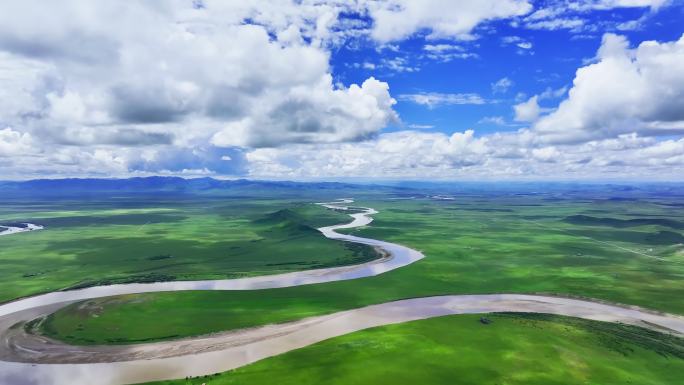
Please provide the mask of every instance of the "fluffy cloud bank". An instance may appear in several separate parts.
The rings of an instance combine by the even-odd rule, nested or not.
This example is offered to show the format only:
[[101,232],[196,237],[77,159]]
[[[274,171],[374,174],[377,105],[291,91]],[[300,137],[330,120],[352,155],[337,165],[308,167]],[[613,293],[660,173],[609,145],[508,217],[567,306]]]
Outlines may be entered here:
[[6,157],[23,154],[31,151],[32,137],[27,133],[22,133],[15,131],[10,128],[5,128],[0,131],[0,157]]
[[276,146],[292,142],[330,142],[353,141],[367,138],[376,133],[390,121],[398,119],[391,106],[396,102],[389,96],[388,84],[369,77],[361,86],[353,85],[345,89],[333,88],[331,76],[324,76],[317,84],[310,87],[293,87],[288,89],[287,95],[278,97],[279,102],[272,106],[258,104],[260,111],[256,111],[247,117],[227,126],[213,136],[212,143],[224,147],[234,146],[249,147]]
[[[565,97],[566,89],[549,89],[515,106],[516,120],[533,122],[529,128],[513,132],[476,136],[472,130],[448,134],[436,132],[403,131],[382,134],[377,138],[354,145],[333,144],[318,147],[314,153],[304,145],[291,146],[286,149],[258,149],[246,153],[252,176],[304,178],[323,176],[409,178],[413,177],[491,179],[514,178],[628,178],[681,179],[681,171],[684,166],[684,104],[684,37],[672,42],[646,41],[631,49],[625,37],[606,34],[594,62],[578,69],[574,82],[567,95],[556,108],[542,107],[538,103]],[[418,102],[417,96],[403,96],[407,100]],[[425,97],[422,103],[429,106],[429,98]]]
[[[370,139],[397,118],[388,83],[371,77],[357,85],[335,83],[329,63],[330,47],[361,34],[383,43],[425,31],[436,37],[469,38],[470,32],[482,22],[524,14],[532,9],[524,0],[444,2],[391,0],[385,1],[233,1],[195,0],[133,1],[124,3],[112,0],[97,2],[66,0],[58,3],[29,0],[20,2],[3,2],[0,6],[0,92],[0,126],[10,129],[13,138],[3,137],[3,154],[9,154],[8,143],[17,136],[33,139],[13,148],[13,172],[23,174],[28,169],[38,173],[90,173],[96,163],[100,174],[148,171],[210,170],[229,173],[242,170],[241,156],[233,149],[281,146],[294,143],[331,143]],[[477,95],[427,95],[427,103],[482,103]],[[348,12],[371,17],[364,25],[344,18]],[[179,161],[174,163],[167,154],[176,154]]]
[[549,142],[578,142],[611,137],[634,132],[644,135],[668,135],[684,133],[684,45],[684,34],[678,41],[668,42],[645,41],[632,50],[626,38],[612,34],[606,34],[597,55],[597,62],[578,69],[568,96],[555,111],[539,119],[533,126],[535,132]]
[[625,134],[616,138],[591,141],[580,144],[545,145],[536,143],[535,135],[527,130],[505,134],[500,133],[479,137],[470,130],[451,134],[405,131],[382,134],[376,139],[356,144],[331,144],[320,146],[314,152],[305,145],[296,145],[285,148],[256,149],[247,153],[246,158],[251,164],[250,175],[254,177],[271,178],[306,178],[329,177],[381,178],[482,179],[528,179],[628,178],[641,179],[648,178],[661,179],[678,178],[678,172],[684,164],[684,139],[660,141],[635,134]]
[[[80,142],[85,135],[89,143],[115,143],[122,124],[129,127],[120,140],[127,144],[132,131],[148,133],[150,124],[185,123],[194,133],[169,131],[164,135],[147,136],[149,141],[169,142],[171,136],[186,141],[220,132],[218,143],[258,146],[295,141],[317,142],[319,132],[323,141],[357,139],[378,131],[394,116],[387,83],[370,79],[360,87],[333,86],[328,63],[328,53],[313,43],[304,43],[302,39],[326,34],[309,24],[322,24],[329,15],[323,7],[313,8],[310,17],[303,11],[290,21],[258,13],[270,7],[253,8],[217,3],[206,4],[211,10],[166,2],[131,2],[126,5],[113,1],[94,3],[71,1],[57,3],[28,1],[7,4],[0,17],[0,46],[5,52],[2,58],[11,67],[9,76],[16,79],[13,89],[3,89],[8,94],[27,92],[27,102],[3,113],[3,121],[18,125],[20,118],[35,126],[56,125],[63,127],[64,141]],[[266,26],[241,24],[250,15],[263,20]],[[268,34],[274,31],[280,36],[275,40]]]
[[[452,134],[406,131],[383,133],[384,127],[398,120],[388,82],[364,75],[356,84],[341,84],[334,75],[329,56],[335,47],[355,39],[392,50],[390,43],[417,36],[427,38],[423,45],[426,57],[442,61],[475,56],[458,45],[430,39],[476,40],[479,24],[511,18],[523,23],[563,23],[560,12],[621,7],[661,7],[663,0],[593,0],[533,10],[529,0],[473,0],[461,1],[413,0],[346,1],[292,0],[221,1],[217,0],[97,1],[68,0],[57,2],[30,0],[0,3],[0,177],[80,175],[121,176],[150,173],[245,175],[260,177],[316,177],[339,176],[425,177],[584,174],[598,168],[608,173],[619,167],[654,170],[682,163],[683,141],[655,139],[655,135],[684,133],[682,99],[684,91],[684,42],[645,42],[632,49],[624,38],[608,34],[593,64],[580,68],[566,99],[554,110],[538,105],[565,95],[565,90],[549,90],[517,106],[516,120],[532,122],[528,130],[479,137],[471,130]],[[495,102],[473,93],[414,92],[396,98],[431,108],[459,104],[478,105]],[[377,65],[409,74],[416,69],[399,56]],[[492,92],[504,96],[514,83],[505,77],[492,85]],[[522,48],[531,48],[531,42],[515,41]],[[504,119],[496,116],[491,122],[503,125]]]
[[[130,157],[130,146],[145,146],[146,158],[164,157],[163,152],[213,147],[259,147],[301,142],[307,143],[361,140],[373,135],[397,117],[387,83],[371,78],[358,85],[333,84],[326,44],[331,44],[330,27],[340,8],[320,3],[298,4],[290,1],[270,2],[169,1],[153,2],[132,2],[104,1],[96,3],[70,0],[58,2],[5,2],[0,8],[0,95],[4,101],[0,109],[0,123],[16,132],[42,139],[35,146],[78,146],[83,153],[111,153],[123,163],[151,165],[150,161],[140,162]],[[73,149],[64,148],[59,151],[72,153]]]

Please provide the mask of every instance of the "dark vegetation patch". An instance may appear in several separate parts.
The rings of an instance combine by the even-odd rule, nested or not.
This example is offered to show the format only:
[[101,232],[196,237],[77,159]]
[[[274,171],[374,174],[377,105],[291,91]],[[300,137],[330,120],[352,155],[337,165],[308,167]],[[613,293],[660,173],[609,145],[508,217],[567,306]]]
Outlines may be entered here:
[[388,208],[384,210],[383,211],[395,213],[401,213],[414,215],[417,214],[426,214],[433,213],[437,211],[444,209],[442,208],[435,209],[428,207],[420,207],[422,208],[410,209],[409,209]]
[[[263,227],[275,229],[280,228],[287,228],[303,230],[319,234],[317,227],[336,224],[351,220],[348,211],[343,211],[339,213],[334,210],[319,211],[319,207],[301,207],[294,206],[291,208],[281,209],[264,215],[252,221],[253,224]],[[317,211],[310,211],[314,209]]]
[[[174,335],[167,335],[158,337],[144,338],[133,339],[127,338],[105,338],[105,342],[113,344],[124,344],[139,343],[152,342],[162,340],[166,340],[177,339],[181,337],[181,336],[173,334]],[[66,336],[66,340],[74,342],[80,341],[81,342],[94,343],[95,341],[91,339],[82,339],[77,337],[71,336]]]
[[165,254],[163,255],[158,255],[147,257],[146,259],[151,261],[162,260],[173,258],[173,256],[169,254]]
[[20,228],[25,229],[23,228],[28,228],[28,224],[27,223],[11,222],[9,223],[4,223],[0,224],[0,227],[4,227],[8,228],[11,227]]
[[347,208],[345,209],[327,209],[338,213],[347,215],[361,213],[366,211],[366,209],[361,207],[357,207],[347,206]]
[[[24,331],[31,334],[35,334],[39,333],[39,331],[44,325],[45,317],[41,317],[26,322],[23,325]],[[16,328],[22,325],[21,323],[14,324],[12,328]]]
[[150,214],[128,214],[105,216],[71,216],[48,218],[34,218],[32,223],[39,223],[48,227],[76,227],[96,225],[140,225],[160,223],[179,222],[189,218],[185,216],[170,214],[148,213]]
[[265,266],[299,266],[305,269],[317,269],[333,267],[337,266],[354,265],[369,262],[380,257],[380,254],[371,246],[347,242],[344,242],[345,248],[352,253],[351,257],[339,258],[324,262],[316,260],[308,261],[291,261],[279,263],[269,263]]
[[679,244],[684,243],[684,237],[682,234],[670,231],[660,231],[657,233],[653,233],[646,235],[645,240],[647,243],[655,245],[666,245]]
[[653,233],[636,231],[612,230],[593,231],[589,230],[566,230],[567,233],[584,237],[606,241],[622,242],[647,245],[670,245],[684,243],[684,236],[678,233],[669,231],[661,231]]
[[22,274],[22,278],[28,278],[37,277],[43,275],[47,273],[47,271],[38,271],[36,272],[29,272]]
[[558,218],[557,216],[551,215],[524,215],[519,217],[525,220],[529,220],[534,221],[538,220],[553,219]]
[[[153,237],[132,238],[129,242],[122,242],[122,238],[101,236],[80,239],[73,237],[62,240],[54,240],[47,243],[45,249],[57,253],[70,256],[78,266],[101,266],[105,273],[111,274],[115,271],[134,271],[143,266],[135,264],[136,262],[145,261],[149,256],[170,255],[181,258],[185,255],[194,255],[203,251],[201,242],[182,239],[164,239]],[[132,234],[136,230],[132,229]],[[145,267],[150,266],[146,263]]]
[[636,345],[644,349],[653,351],[664,357],[673,357],[684,359],[684,339],[670,334],[663,333],[653,330],[625,324],[604,322],[539,313],[493,313],[497,316],[516,320],[520,322],[534,326],[534,322],[562,322],[585,330],[596,335],[598,343],[624,356],[628,356],[634,352],[632,345]]
[[606,200],[613,202],[633,202],[641,200],[639,199],[641,198],[623,197],[611,197]]
[[366,245],[348,242],[345,242],[345,248],[352,253],[352,258],[345,264],[354,264],[363,263],[371,261],[380,257],[379,253],[373,247]]
[[157,273],[148,273],[146,274],[139,274],[122,277],[114,277],[98,279],[88,279],[67,287],[62,290],[65,291],[74,290],[97,286],[103,286],[119,284],[138,283],[146,283],[163,282],[176,280],[176,276],[167,274]]
[[406,209],[392,208],[387,208],[383,211],[385,211],[389,213],[396,213],[413,214],[414,212],[414,211]]
[[[138,269],[131,271],[127,271],[126,273],[134,274],[138,274],[145,273],[162,270],[167,270],[172,269],[175,271],[177,271],[179,267],[188,267],[189,270],[193,268],[193,267],[197,267],[198,263],[194,261],[188,261],[186,262],[164,263],[147,268]],[[221,272],[227,276],[230,274],[227,272]],[[179,278],[182,279],[187,279],[185,278]]]
[[684,203],[670,202],[656,202],[654,203],[661,206],[670,207],[684,207]]
[[520,207],[540,207],[545,205],[543,204],[522,204],[510,203],[507,205],[511,206]]
[[547,198],[543,198],[540,200],[547,202],[558,202],[567,200],[567,198],[557,197],[545,197]]
[[465,211],[486,212],[514,212],[514,210],[505,208],[479,208],[459,207],[452,207],[447,209],[450,210]]
[[290,223],[296,223],[300,224],[304,222],[304,218],[298,213],[290,209],[282,209],[269,213],[258,219],[254,220],[254,224],[271,225],[280,225]]
[[667,227],[674,229],[684,229],[684,223],[676,220],[664,218],[648,218],[626,219],[622,219],[602,217],[596,217],[584,215],[573,215],[565,218],[564,221],[568,223],[576,225],[597,226],[608,226],[616,228],[624,228],[653,225]]
[[[320,235],[317,229],[307,224],[302,216],[294,211],[289,209],[283,209],[268,214],[259,219],[253,221],[254,224],[262,228],[257,232],[267,237],[271,237],[270,233],[277,232],[285,232],[289,234],[293,237],[297,236],[314,235]],[[291,240],[292,238],[287,239]]]
[[326,209],[322,211],[308,212],[313,209],[320,210],[320,207],[310,206],[294,206],[293,208],[281,209],[262,216],[251,222],[263,229],[261,232],[266,233],[270,233],[281,230],[285,230],[292,233],[301,232],[319,237],[322,235],[316,228],[324,226],[352,221],[348,214],[365,211],[359,208],[347,210],[336,210]]
[[[373,221],[372,226],[362,229],[364,236],[367,237],[386,240],[394,236],[399,236],[404,235],[404,232],[400,229],[393,227],[383,227],[381,220]],[[344,234],[350,234],[359,233],[361,230],[357,229],[341,229],[336,232]],[[401,221],[402,226],[418,226],[422,224],[414,221]],[[394,223],[399,223],[398,221]]]

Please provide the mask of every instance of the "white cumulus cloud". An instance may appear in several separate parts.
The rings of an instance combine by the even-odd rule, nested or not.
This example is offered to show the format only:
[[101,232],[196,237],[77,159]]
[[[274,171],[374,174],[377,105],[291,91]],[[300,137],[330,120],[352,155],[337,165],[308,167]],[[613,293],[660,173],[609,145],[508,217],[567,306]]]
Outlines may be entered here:
[[538,96],[536,95],[531,97],[527,101],[514,105],[515,121],[526,122],[531,122],[536,121],[540,114],[541,109],[538,103]]
[[479,24],[487,20],[502,19],[526,14],[531,11],[532,7],[528,1],[522,0],[469,0],[455,1],[433,0],[391,0],[374,3],[370,8],[370,14],[374,22],[372,33],[372,37],[381,42],[401,40],[423,29],[428,30],[431,37],[441,38],[472,39],[471,32]]
[[7,127],[0,130],[0,157],[18,156],[27,155],[33,151],[31,134],[25,133],[21,133],[12,129],[12,128]]
[[684,134],[684,37],[672,42],[645,41],[632,49],[625,37],[606,33],[597,55],[597,62],[578,69],[567,98],[563,100],[555,111],[541,118],[534,125],[534,131],[551,141],[585,141],[599,138],[614,137],[621,134],[635,132],[646,135]]

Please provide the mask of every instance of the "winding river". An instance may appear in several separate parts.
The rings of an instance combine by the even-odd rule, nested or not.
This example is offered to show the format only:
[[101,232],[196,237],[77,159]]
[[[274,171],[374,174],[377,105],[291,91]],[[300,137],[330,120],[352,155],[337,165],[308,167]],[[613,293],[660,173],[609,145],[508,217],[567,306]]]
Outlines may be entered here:
[[[367,226],[377,212],[371,208],[357,209],[361,211],[350,215],[354,220],[350,223],[320,228],[321,233],[331,239],[360,243],[383,249],[386,256],[364,264],[281,274],[228,280],[185,281],[103,286],[63,292],[55,292],[14,301],[0,306],[0,385],[112,385],[197,376],[225,371],[327,339],[371,327],[446,315],[497,312],[537,312],[579,317],[587,319],[628,323],[673,333],[684,334],[684,317],[657,313],[634,307],[630,308],[590,301],[547,296],[511,294],[481,295],[458,295],[418,298],[385,303],[286,323],[163,342],[122,346],[73,346],[24,332],[24,328],[11,326],[48,314],[78,300],[124,294],[187,290],[248,290],[285,287],[352,279],[377,275],[407,265],[424,258],[423,254],[407,247],[387,242],[337,233],[336,230]],[[349,210],[350,199],[320,205],[331,209]]]

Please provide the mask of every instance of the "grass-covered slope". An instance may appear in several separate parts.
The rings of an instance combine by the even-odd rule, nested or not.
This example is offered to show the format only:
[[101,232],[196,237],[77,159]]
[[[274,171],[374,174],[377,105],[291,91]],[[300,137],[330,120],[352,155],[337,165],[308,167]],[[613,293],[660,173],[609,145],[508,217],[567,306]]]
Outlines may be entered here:
[[160,382],[154,385],[251,385],[272,384],[275,378],[278,384],[314,385],[322,383],[336,385],[400,384],[461,385],[501,384],[514,385],[581,385],[590,384],[613,385],[635,384],[644,385],[668,385],[679,384],[684,370],[684,340],[634,327],[557,316],[516,314],[493,314],[485,316],[492,322],[486,325],[480,322],[480,315],[457,315],[375,328],[332,339],[222,374],[184,380]]

